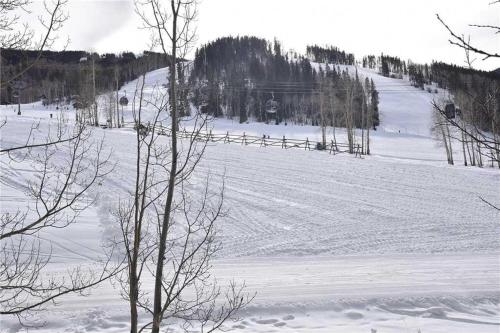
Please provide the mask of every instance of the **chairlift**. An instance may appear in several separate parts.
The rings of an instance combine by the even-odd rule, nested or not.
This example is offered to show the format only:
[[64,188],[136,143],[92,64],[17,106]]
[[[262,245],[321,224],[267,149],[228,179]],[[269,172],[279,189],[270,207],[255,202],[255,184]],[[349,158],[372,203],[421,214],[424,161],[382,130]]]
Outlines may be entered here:
[[202,103],[201,105],[200,103],[198,110],[199,108],[199,111],[203,114],[207,114],[208,112],[208,103]]
[[122,96],[119,100],[119,104],[122,106],[127,106],[129,102],[128,98],[126,96]]
[[265,108],[267,113],[272,114],[273,114],[277,113],[278,109],[278,102],[273,99],[271,99],[266,102],[266,106]]
[[444,115],[445,115],[447,119],[454,119],[456,114],[456,109],[454,104],[453,103],[449,103],[445,105]]

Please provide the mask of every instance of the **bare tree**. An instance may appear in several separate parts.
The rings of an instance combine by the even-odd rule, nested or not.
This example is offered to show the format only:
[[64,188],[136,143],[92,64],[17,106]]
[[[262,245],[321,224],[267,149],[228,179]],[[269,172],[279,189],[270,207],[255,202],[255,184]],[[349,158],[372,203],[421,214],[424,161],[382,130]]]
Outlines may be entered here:
[[[443,105],[434,101],[433,104],[434,109],[440,117],[440,125],[445,126],[446,128],[445,133],[450,139],[454,139],[471,145],[472,155],[477,154],[478,159],[483,157],[490,158],[491,161],[498,164],[500,160],[500,145],[499,136],[495,126],[494,128],[495,132],[489,133],[482,130],[478,127],[476,123],[469,123],[461,118],[449,118]],[[449,134],[446,134],[450,131],[449,128],[453,131]]]
[[348,141],[349,153],[352,154],[354,153],[355,139],[355,132],[353,114],[354,113],[353,108],[354,98],[356,87],[353,80],[347,80],[345,84],[346,94],[346,100],[344,110],[344,116],[346,128],[347,137]]
[[448,121],[448,118],[444,112],[440,112],[440,110],[444,110],[444,107],[439,105],[437,102],[434,102],[435,105],[434,110],[434,126],[433,130],[434,134],[438,140],[444,145],[446,153],[447,159],[448,164],[453,165],[454,163],[453,154],[452,137],[450,134],[450,130]]
[[[483,167],[483,157],[491,160],[492,166],[496,163],[500,169],[500,115],[499,111],[500,95],[500,87],[497,81],[493,80],[486,80],[480,95],[469,89],[459,89],[454,92],[453,100],[460,108],[460,112],[455,115],[448,115],[445,109],[445,103],[433,101],[433,106],[436,113],[437,122],[437,126],[440,130],[447,149],[448,163],[452,157],[451,144],[452,139],[461,142],[464,159],[464,163],[467,167],[467,159],[469,159],[470,165]],[[471,58],[471,49],[466,47],[462,47],[465,55],[465,62],[468,68],[472,70],[474,59]],[[486,115],[491,115],[490,132],[484,131],[481,126]],[[469,43],[471,38],[462,37]]]
[[[464,164],[467,165],[467,155],[474,166],[476,163],[476,151],[479,161],[479,166],[482,166],[482,157],[491,158],[492,167],[496,163],[500,169],[500,121],[499,117],[500,89],[498,82],[494,81],[488,85],[485,96],[480,98],[466,91],[461,92],[455,97],[463,109],[468,108],[469,112],[462,110],[462,115],[457,119],[448,116],[445,109],[437,103],[433,102],[434,108],[447,123],[447,128],[451,127],[453,131],[458,132],[454,139],[462,142],[462,147],[464,158]],[[465,52],[465,60],[468,67],[471,68],[474,61],[471,57],[471,53],[483,56],[482,61],[493,58],[500,58],[500,54],[495,51],[485,50],[471,43],[470,38],[458,34],[437,14],[437,19],[446,29],[450,35],[449,43],[462,48]],[[486,114],[491,111],[493,115],[490,133],[484,131],[478,126],[476,116],[478,114]],[[500,34],[500,26],[495,25],[471,24],[469,26],[481,29],[493,30],[495,34]],[[481,197],[479,198],[492,208],[500,211],[500,208]],[[496,0],[489,3],[492,6],[500,4],[500,0]]]
[[336,118],[336,110],[337,110],[335,94],[335,82],[332,80],[330,80],[329,85],[329,101],[330,111],[332,126],[332,132],[333,140],[332,144],[336,152],[338,149],[337,144],[336,133],[336,129],[337,123]]
[[[0,223],[0,315],[16,315],[21,322],[34,311],[38,311],[48,304],[54,303],[60,296],[70,293],[84,293],[89,289],[117,273],[117,269],[108,270],[109,262],[93,263],[97,267],[75,268],[65,275],[51,276],[47,274],[46,268],[51,262],[52,254],[43,248],[39,236],[41,232],[53,228],[64,228],[77,221],[80,214],[93,203],[91,191],[111,169],[107,156],[103,151],[103,141],[94,141],[91,133],[81,122],[72,127],[68,126],[61,120],[39,141],[35,134],[48,130],[39,128],[41,124],[33,123],[29,129],[25,143],[18,145],[3,145],[0,149],[0,162],[9,165],[9,169],[16,169],[27,163],[33,171],[34,177],[26,180],[24,185],[16,183],[11,185],[14,190],[24,192],[27,197],[27,208],[18,209],[2,204]],[[0,48],[31,49],[37,50],[36,56],[11,76],[2,76],[0,87],[12,83],[22,77],[42,56],[44,50],[51,47],[57,38],[56,34],[68,17],[64,10],[67,0],[57,0],[42,3],[45,13],[38,18],[43,30],[39,37],[29,22],[21,18],[21,13],[29,13],[31,0],[0,0]],[[2,172],[2,184],[8,187],[7,176]],[[5,119],[0,125],[4,130],[8,125]]]
[[319,99],[320,121],[321,131],[322,135],[321,144],[321,149],[326,149],[326,135],[327,121],[326,110],[324,105],[324,101],[326,100],[327,91],[323,81],[327,81],[325,77],[320,77],[319,90],[318,99]]
[[374,102],[373,97],[375,86],[374,88],[373,82],[366,78],[365,81],[365,89],[366,93],[365,98],[367,103],[366,114],[366,133],[367,131],[366,138],[366,155],[370,155],[371,151],[370,150],[370,131],[373,125],[373,116],[375,105],[374,106],[375,100]]
[[[49,131],[44,140],[38,141],[33,133],[40,131],[39,125],[31,126],[27,141],[22,145],[2,147],[0,151],[0,161],[14,170],[27,165],[33,170],[34,177],[27,179],[25,184],[21,186],[17,182],[10,185],[14,191],[23,191],[27,197],[27,208],[19,209],[6,205],[2,206],[0,222],[0,315],[16,315],[21,322],[33,311],[38,311],[61,296],[70,293],[82,293],[110,277],[118,271],[108,271],[108,262],[95,262],[93,267],[72,269],[67,275],[55,276],[48,275],[45,269],[51,262],[51,253],[43,249],[39,237],[40,233],[51,228],[64,228],[77,221],[80,214],[93,203],[90,191],[112,169],[103,150],[103,142],[91,139],[91,133],[83,126],[71,128],[59,121],[54,131]],[[7,176],[2,172],[2,185],[8,186]],[[2,128],[8,124],[3,121]]]
[[[483,60],[486,60],[490,58],[500,58],[500,54],[494,51],[485,50],[477,46],[472,44],[469,38],[465,38],[465,36],[457,34],[453,29],[446,24],[439,14],[436,14],[436,16],[439,21],[446,29],[450,35],[449,43],[456,46],[479,55],[483,57]],[[500,33],[500,26],[475,24],[470,24],[469,26],[478,28],[489,29],[493,30],[496,34]],[[494,1],[489,5],[499,4],[499,1]]]
[[[161,326],[180,321],[183,326],[210,332],[219,328],[250,300],[243,292],[243,286],[238,287],[233,283],[225,292],[218,287],[210,272],[212,256],[221,248],[216,236],[216,222],[223,214],[223,185],[216,191],[211,190],[211,177],[207,176],[205,184],[200,188],[191,183],[191,178],[205,151],[208,139],[202,139],[201,131],[206,130],[209,118],[198,114],[191,119],[192,128],[188,131],[179,115],[177,92],[178,81],[176,66],[181,64],[181,71],[185,70],[183,60],[192,44],[195,35],[191,25],[196,15],[196,1],[166,0],[145,0],[136,2],[136,8],[146,27],[152,31],[153,41],[170,59],[168,92],[157,86],[149,96],[144,94],[144,76],[139,81],[132,104],[136,133],[136,162],[135,185],[129,201],[121,201],[115,215],[121,229],[121,238],[114,241],[122,246],[127,263],[127,270],[119,279],[123,295],[130,304],[131,332],[138,332],[149,329],[157,333]],[[144,311],[150,319],[139,328],[139,310]],[[145,284],[149,275],[154,278],[154,283],[152,292]]]
[[109,128],[118,127],[118,121],[117,123],[115,117],[117,110],[116,95],[117,94],[112,91],[110,91],[100,96],[101,108],[106,118],[106,123]]

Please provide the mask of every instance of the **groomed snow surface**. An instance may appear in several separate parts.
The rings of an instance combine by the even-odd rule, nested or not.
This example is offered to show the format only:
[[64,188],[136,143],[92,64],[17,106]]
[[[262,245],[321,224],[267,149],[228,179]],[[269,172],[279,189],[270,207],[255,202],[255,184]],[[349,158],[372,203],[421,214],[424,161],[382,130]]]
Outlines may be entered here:
[[[407,81],[381,77],[372,71],[359,69],[359,75],[373,78],[380,91],[381,127],[371,135],[373,155],[362,159],[347,155],[332,156],[324,152],[252,147],[233,144],[211,144],[193,180],[194,184],[201,183],[209,172],[215,179],[225,174],[227,215],[219,224],[223,248],[214,262],[214,274],[223,286],[231,281],[245,282],[250,293],[257,292],[255,299],[240,315],[240,321],[227,323],[226,329],[233,332],[288,332],[391,333],[500,332],[500,214],[484,204],[480,197],[500,204],[500,173],[494,169],[467,168],[447,165],[444,151],[431,139],[431,100],[436,96],[411,87]],[[101,200],[81,216],[78,222],[65,230],[46,230],[40,235],[47,248],[52,247],[53,262],[47,269],[55,274],[75,265],[85,265],[102,254],[101,245],[114,226],[109,212],[133,184],[134,156],[134,132],[130,129],[96,130],[94,135],[105,135],[106,144],[112,151],[118,167],[98,188]],[[87,297],[68,296],[41,315],[47,322],[33,332],[127,332],[128,306],[111,284],[105,282]],[[16,116],[12,106],[2,107],[0,115],[9,122],[2,130],[1,145],[6,147],[23,141],[32,122],[39,121],[44,125],[57,120],[48,118],[55,110],[34,104],[22,106],[22,116]],[[290,125],[239,124],[230,120],[215,120],[213,131],[317,139],[321,132],[315,127]],[[3,212],[27,200],[19,187],[30,177],[30,169],[15,170],[2,158],[2,181],[0,197]],[[1,332],[25,332],[14,318],[1,317],[0,328]],[[159,70],[148,74],[146,82],[149,88],[165,82],[166,70]],[[131,82],[122,88],[130,98],[137,82]],[[75,115],[69,109],[64,115],[70,120]],[[125,117],[131,118],[130,106]],[[174,326],[168,332],[179,331]]]

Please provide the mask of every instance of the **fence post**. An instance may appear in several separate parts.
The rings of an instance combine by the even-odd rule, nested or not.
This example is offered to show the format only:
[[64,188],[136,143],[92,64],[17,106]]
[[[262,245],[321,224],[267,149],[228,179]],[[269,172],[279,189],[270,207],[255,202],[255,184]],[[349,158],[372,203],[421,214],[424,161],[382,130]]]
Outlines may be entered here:
[[286,145],[286,139],[284,134],[283,136],[282,145],[282,149],[285,148],[286,149],[287,148]]
[[306,140],[305,150],[309,149],[310,151],[309,145],[309,141],[307,137]]
[[226,135],[224,139],[224,143],[228,143],[229,141],[229,134],[227,130]]
[[246,145],[246,133],[244,132],[243,134],[242,145]]

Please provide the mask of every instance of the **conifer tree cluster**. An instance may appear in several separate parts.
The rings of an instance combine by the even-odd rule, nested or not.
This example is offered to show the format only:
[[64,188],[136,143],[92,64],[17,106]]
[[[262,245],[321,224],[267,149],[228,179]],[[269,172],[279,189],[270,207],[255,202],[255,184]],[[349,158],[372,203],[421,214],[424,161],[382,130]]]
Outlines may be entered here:
[[[270,42],[254,37],[228,37],[219,39],[200,48],[196,52],[190,78],[191,100],[202,112],[218,117],[236,118],[241,122],[245,122],[250,118],[258,122],[307,124],[319,126],[326,121],[330,125],[341,127],[351,122],[354,127],[360,128],[368,124],[361,114],[367,110],[366,103],[374,104],[371,125],[378,126],[378,97],[373,82],[366,86],[358,76],[343,70],[339,67],[315,66],[305,57],[292,58],[282,51],[282,46],[278,41]],[[349,109],[347,117],[345,110]]]
[[362,62],[362,67],[367,68],[378,70],[383,76],[397,78],[402,78],[402,76],[407,74],[407,63],[399,58],[400,57],[389,56],[382,54],[378,57],[374,55],[370,55],[363,57]]
[[425,65],[413,63],[410,61],[408,61],[408,75],[409,79],[413,86],[424,90],[425,84],[430,84],[432,81],[432,75],[429,67],[426,63]]
[[355,58],[354,54],[343,51],[336,47],[331,46],[323,47],[317,45],[307,46],[306,52],[308,58],[315,62],[333,64],[355,65]]
[[[135,79],[140,75],[159,68],[166,67],[169,63],[167,57],[163,55],[146,51],[142,55],[138,56],[128,51],[118,55],[109,53],[100,55],[100,54],[81,51],[43,51],[40,59],[19,78],[25,83],[26,87],[21,95],[21,103],[28,103],[38,101],[43,97],[49,103],[65,100],[72,96],[77,95],[84,97],[89,94],[92,77],[92,61],[95,69],[95,83],[97,93],[115,90],[118,81],[118,86]],[[39,51],[1,49],[1,77],[6,78],[14,76],[34,60],[39,55]],[[0,96],[0,104],[18,103],[14,96],[15,90],[11,84],[2,82]]]

